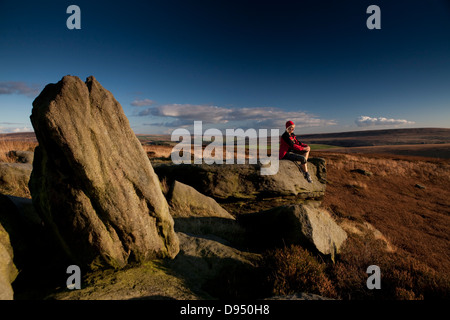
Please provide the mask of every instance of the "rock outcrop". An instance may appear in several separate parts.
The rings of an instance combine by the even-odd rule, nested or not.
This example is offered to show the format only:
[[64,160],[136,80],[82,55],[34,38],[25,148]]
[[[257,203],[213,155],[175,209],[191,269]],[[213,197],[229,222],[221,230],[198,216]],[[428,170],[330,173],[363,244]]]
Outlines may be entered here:
[[347,238],[347,234],[334,220],[326,210],[313,204],[298,204],[300,205],[283,206],[251,214],[244,215],[238,219],[250,232],[250,239],[259,246],[290,245],[300,245],[311,248],[325,255],[330,255],[333,260],[335,255]]
[[[92,272],[80,290],[66,290],[52,294],[47,298],[61,300],[96,300],[149,299],[194,300],[201,299],[212,299],[223,296],[230,297],[230,291],[236,297],[248,297],[248,290],[257,291],[261,284],[258,278],[254,277],[255,269],[259,256],[253,253],[243,252],[215,241],[182,233],[177,233],[180,241],[180,252],[173,260],[153,261],[121,270],[112,270]],[[232,286],[227,281],[240,280]]]
[[317,199],[323,196],[326,188],[326,173],[325,160],[318,158],[311,158],[308,163],[308,167],[313,179],[313,183],[308,183],[304,178],[298,167],[292,161],[284,160],[280,160],[278,173],[274,175],[260,175],[261,165],[257,164],[212,165],[202,164],[159,165],[155,167],[155,171],[160,179],[166,178],[169,183],[176,180],[193,187],[200,192],[215,199],[255,199],[259,197],[269,198],[273,197],[294,196],[301,198]]
[[213,199],[200,193],[192,187],[174,180],[173,186],[172,185],[168,199],[171,215],[175,218],[198,217],[214,217],[230,219],[234,219],[234,217],[224,209]]
[[175,180],[169,191],[167,196],[170,212],[174,219],[176,231],[193,235],[199,235],[210,238],[225,244],[242,245],[245,238],[245,230],[236,220],[232,215],[213,199],[198,192],[192,187],[176,181]]
[[101,86],[94,77],[89,77],[85,83],[75,76],[65,76],[59,83],[47,85],[33,103],[31,119],[39,145],[35,151],[32,173],[29,184],[34,206],[46,225],[51,229],[67,254],[78,264],[92,267],[109,267],[120,268],[133,261],[140,262],[155,258],[174,257],[179,251],[178,238],[175,233],[167,202],[162,193],[158,179],[139,141],[132,130],[120,104],[116,101],[112,94]]
[[13,261],[13,249],[11,245],[9,235],[4,228],[0,222],[0,300],[13,300],[14,294],[11,284],[15,279],[17,277],[18,271]]

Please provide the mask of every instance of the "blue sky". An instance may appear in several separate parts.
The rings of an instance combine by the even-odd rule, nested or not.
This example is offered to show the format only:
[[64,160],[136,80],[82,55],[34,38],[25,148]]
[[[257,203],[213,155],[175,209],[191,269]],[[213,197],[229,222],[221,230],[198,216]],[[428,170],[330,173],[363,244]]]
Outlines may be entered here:
[[[46,84],[58,82],[65,74],[75,75],[84,80],[92,74],[120,102],[135,133],[169,133],[179,127],[191,128],[195,120],[202,120],[205,128],[278,128],[283,131],[286,120],[295,120],[298,134],[407,127],[450,127],[450,0],[413,1],[225,1],[39,1],[0,1],[0,133],[33,130],[29,118],[33,101]],[[366,26],[367,6],[377,4],[381,10],[381,30],[369,30]],[[81,8],[81,30],[68,30],[66,8],[73,3]]]

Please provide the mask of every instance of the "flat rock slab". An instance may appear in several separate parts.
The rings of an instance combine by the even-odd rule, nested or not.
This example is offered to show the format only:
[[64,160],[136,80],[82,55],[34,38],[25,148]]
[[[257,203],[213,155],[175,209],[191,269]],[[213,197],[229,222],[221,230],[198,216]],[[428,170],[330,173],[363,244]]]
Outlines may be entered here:
[[171,165],[161,164],[154,167],[155,171],[161,180],[166,178],[170,184],[174,180],[176,180],[193,187],[201,193],[216,199],[226,200],[227,199],[254,199],[260,197],[271,197],[290,196],[294,195],[303,198],[317,199],[324,196],[326,185],[326,171],[325,160],[318,158],[311,158],[308,163],[308,167],[314,183],[308,183],[294,162],[286,160],[280,160],[278,173],[273,175],[261,175],[261,164],[224,164],[220,165],[216,164],[211,165],[205,164],[187,164]]

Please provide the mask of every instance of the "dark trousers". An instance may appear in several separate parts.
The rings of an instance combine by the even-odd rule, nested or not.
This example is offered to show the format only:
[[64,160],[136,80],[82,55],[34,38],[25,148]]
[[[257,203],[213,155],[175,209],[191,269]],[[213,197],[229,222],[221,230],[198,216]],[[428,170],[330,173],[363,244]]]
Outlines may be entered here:
[[307,161],[305,157],[305,156],[302,155],[297,153],[288,152],[283,158],[283,160],[285,160],[298,161],[302,163],[300,164],[305,164]]

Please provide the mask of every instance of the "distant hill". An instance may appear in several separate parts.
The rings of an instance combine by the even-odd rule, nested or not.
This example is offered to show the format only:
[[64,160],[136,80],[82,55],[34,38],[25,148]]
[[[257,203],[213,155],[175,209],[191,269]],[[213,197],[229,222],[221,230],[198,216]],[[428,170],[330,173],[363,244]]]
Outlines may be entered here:
[[[310,144],[319,144],[336,146],[349,148],[350,147],[390,146],[395,145],[409,145],[432,144],[450,144],[450,129],[444,128],[412,128],[410,129],[371,130],[318,134],[308,134],[304,135],[299,132],[296,133],[302,142]],[[158,144],[171,143],[170,139],[171,135],[148,135],[138,134],[137,137],[145,144]],[[0,134],[0,139],[11,140],[36,141],[34,132],[26,132],[24,133],[14,133]]]
[[22,132],[18,133],[12,133],[0,134],[0,139],[3,140],[23,141],[30,142],[37,142],[37,140],[34,132]]
[[297,133],[300,140],[305,143],[312,144],[321,144],[345,147],[385,146],[386,145],[405,145],[428,144],[445,144],[450,143],[450,129],[442,128],[412,128],[409,129],[372,130],[334,133],[301,135],[301,133]]

